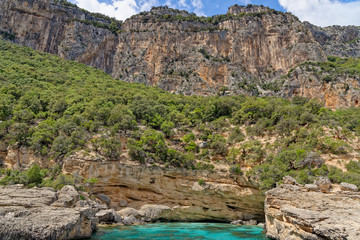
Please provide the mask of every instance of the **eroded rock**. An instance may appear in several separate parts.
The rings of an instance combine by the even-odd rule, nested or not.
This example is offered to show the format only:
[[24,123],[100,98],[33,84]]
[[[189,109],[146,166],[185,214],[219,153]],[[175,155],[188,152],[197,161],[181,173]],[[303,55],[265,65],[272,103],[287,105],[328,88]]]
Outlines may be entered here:
[[141,207],[139,211],[140,215],[143,217],[146,222],[152,222],[157,220],[166,214],[166,212],[172,211],[171,210],[171,208],[167,206],[161,205],[145,205]]
[[39,188],[25,189],[20,186],[8,186],[6,187],[0,187],[0,239],[7,240],[19,239],[34,240],[48,240],[88,238],[96,230],[97,220],[95,216],[96,210],[90,207],[72,208],[64,207],[68,204],[72,206],[77,195],[71,187],[65,187],[58,193],[62,200],[58,207],[50,206],[56,199],[56,192],[50,188],[43,189]]
[[316,180],[314,184],[317,185],[317,186],[320,190],[321,191],[324,193],[326,193],[330,191],[331,187],[331,182],[329,178],[327,177],[322,177],[317,180]]
[[58,199],[52,205],[52,206],[57,207],[74,207],[79,200],[80,198],[80,196],[77,190],[72,186],[66,185],[68,186],[64,186],[58,193]]
[[353,184],[345,183],[344,182],[340,184],[340,187],[342,191],[345,191],[358,192],[358,188],[357,186]]
[[[266,228],[268,237],[275,239],[283,240],[287,239],[296,240],[309,239],[309,240],[340,239],[360,239],[360,216],[354,213],[360,212],[360,193],[356,192],[329,192],[325,193],[318,191],[309,191],[304,187],[284,184],[267,192],[265,204],[266,224]],[[328,190],[328,180],[322,181],[327,187],[324,189]]]

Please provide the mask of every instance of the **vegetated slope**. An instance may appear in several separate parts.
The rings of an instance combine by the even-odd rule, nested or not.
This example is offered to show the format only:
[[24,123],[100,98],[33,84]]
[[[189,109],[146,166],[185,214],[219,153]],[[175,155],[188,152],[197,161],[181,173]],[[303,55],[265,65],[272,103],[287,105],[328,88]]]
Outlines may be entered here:
[[[334,111],[324,108],[318,101],[297,97],[291,101],[273,97],[263,98],[240,96],[216,96],[210,97],[177,95],[152,87],[118,81],[101,71],[72,61],[67,61],[53,55],[42,53],[4,41],[0,41],[0,137],[3,152],[13,149],[26,148],[34,152],[35,156],[44,160],[44,167],[51,167],[51,163],[62,164],[64,158],[76,154],[102,161],[109,160],[125,162],[129,160],[149,165],[158,165],[168,168],[204,169],[211,171],[229,171],[229,176],[243,175],[247,171],[248,176],[258,180],[262,188],[270,188],[285,175],[290,174],[302,182],[311,182],[313,178],[319,175],[327,175],[335,182],[343,181],[352,182],[359,186],[359,157],[360,109],[352,108]],[[337,71],[349,71],[348,65],[339,63],[334,65]],[[20,178],[7,178],[6,181],[21,182]],[[348,172],[343,172],[334,166],[348,169]],[[0,163],[9,167],[9,163],[5,161]],[[359,60],[349,59],[353,63]]]
[[[148,12],[143,12],[130,18],[123,22],[98,14],[90,13],[64,0],[59,1],[49,0],[5,0],[0,2],[1,13],[0,34],[17,43],[26,45],[34,49],[59,55],[63,58],[80,62],[100,69],[123,81],[144,83],[148,85],[157,86],[167,91],[189,95],[216,95],[219,90],[226,90],[225,94],[244,94],[254,96],[281,96],[292,97],[297,95],[311,97],[315,95],[331,108],[354,105],[359,99],[357,93],[341,91],[340,87],[331,88],[320,81],[306,82],[295,78],[280,77],[287,74],[289,70],[306,61],[326,60],[326,56],[338,56],[359,57],[360,51],[358,41],[360,34],[359,27],[338,27],[320,28],[307,23],[302,23],[293,14],[280,12],[261,6],[232,6],[226,14],[209,17],[200,17],[190,13],[166,7],[157,7]],[[317,90],[312,93],[305,92],[304,87]],[[334,97],[340,93],[342,97]]]

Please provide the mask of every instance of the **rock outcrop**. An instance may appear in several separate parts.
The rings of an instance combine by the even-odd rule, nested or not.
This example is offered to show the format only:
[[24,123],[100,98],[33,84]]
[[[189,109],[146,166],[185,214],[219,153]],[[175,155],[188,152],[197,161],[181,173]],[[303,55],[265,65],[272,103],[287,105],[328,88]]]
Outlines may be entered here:
[[291,98],[294,96],[300,96],[312,99],[321,99],[327,108],[335,109],[343,107],[359,106],[360,100],[360,76],[355,74],[340,74],[335,72],[335,70],[328,72],[324,71],[320,66],[309,64],[304,64],[296,68],[290,73],[289,73],[287,78],[283,79],[284,82],[277,95],[286,98]]
[[[63,166],[63,173],[70,173],[78,172],[82,177],[89,178],[97,177],[99,181],[93,191],[98,194],[104,194],[111,198],[111,207],[118,210],[128,207],[127,211],[132,208],[136,211],[146,212],[144,221],[150,215],[157,215],[159,209],[154,209],[144,208],[149,205],[162,205],[172,209],[165,212],[158,217],[170,221],[211,221],[230,222],[236,220],[250,220],[254,219],[260,222],[264,222],[264,214],[263,209],[264,195],[256,188],[254,184],[248,181],[243,177],[232,178],[226,173],[213,173],[205,171],[194,171],[182,169],[172,169],[142,165],[126,164],[121,162],[126,159],[118,161],[94,160],[71,156],[65,159]],[[123,219],[128,219],[125,217],[134,215],[132,212],[128,214],[120,213]],[[206,182],[203,186],[198,183],[201,178]]]
[[[298,95],[306,97],[322,99],[329,107],[352,106],[357,104],[359,96],[357,88],[359,80],[346,77],[341,78],[336,84],[327,84],[321,81],[307,81],[314,77],[305,75],[298,78],[298,74],[285,79],[279,77],[307,60],[322,61],[329,55],[358,57],[360,53],[359,40],[359,27],[334,27],[322,28],[300,22],[295,16],[259,6],[232,6],[226,15],[202,18],[190,13],[164,7],[153,8],[150,12],[144,12],[127,19],[124,23],[116,22],[116,29],[110,28],[115,24],[112,19],[85,11],[63,1],[47,0],[2,0],[0,4],[0,33],[6,33],[14,42],[26,45],[38,50],[56,54],[66,59],[75,60],[103,70],[118,79],[131,82],[138,82],[159,87],[168,91],[190,95],[194,94],[209,95],[218,94],[220,89],[227,89],[226,94],[272,95],[287,97]],[[350,84],[350,91],[344,91],[344,83]]]
[[360,193],[347,191],[334,191],[326,193],[322,193],[315,185],[311,188],[294,185],[284,184],[276,188],[271,190],[266,193],[265,211],[266,217],[266,228],[268,237],[275,239],[284,240],[290,239],[293,240],[307,239],[311,240],[338,239],[360,239],[360,216],[357,214],[360,210]]
[[[18,239],[35,240],[51,240],[88,238],[96,229],[98,219],[95,217],[96,209],[89,207],[76,208],[60,207],[51,206],[57,199],[57,194],[53,189],[43,188],[24,189],[21,185],[14,186],[0,187],[0,239],[7,240]],[[64,200],[65,195],[72,196],[72,190],[68,191],[71,187],[66,185],[60,194]]]

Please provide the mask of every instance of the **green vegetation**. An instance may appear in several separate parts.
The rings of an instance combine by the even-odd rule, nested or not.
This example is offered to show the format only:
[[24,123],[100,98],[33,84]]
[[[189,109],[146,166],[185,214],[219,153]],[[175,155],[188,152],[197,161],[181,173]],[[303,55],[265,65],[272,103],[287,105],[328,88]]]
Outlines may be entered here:
[[[241,13],[236,15],[228,14],[216,15],[211,17],[199,16],[198,16],[194,14],[190,14],[187,12],[172,10],[174,12],[171,14],[156,14],[156,20],[159,21],[165,21],[170,22],[174,21],[183,22],[194,22],[206,24],[210,24],[217,25],[222,22],[229,20],[237,20],[246,17],[261,17],[266,14],[282,14],[284,13],[269,8],[265,11],[261,12],[247,12],[249,13],[243,12]],[[208,28],[210,29],[203,29],[206,30],[217,30],[217,28],[212,28],[214,29]],[[140,15],[144,15],[144,12],[143,14]]]
[[[247,175],[258,180],[264,189],[271,188],[286,175],[290,174],[302,183],[310,182],[317,176],[326,175],[337,182],[344,180],[358,184],[358,163],[350,162],[348,172],[344,173],[338,169],[325,167],[321,158],[322,154],[344,155],[352,152],[351,141],[360,136],[360,108],[352,108],[333,111],[326,109],[317,101],[296,97],[291,101],[278,98],[264,98],[241,96],[216,96],[208,97],[175,95],[159,89],[139,84],[126,83],[114,79],[103,72],[75,62],[64,60],[52,55],[38,52],[0,40],[0,47],[0,140],[5,145],[16,147],[24,146],[45,158],[52,159],[61,164],[64,157],[76,153],[87,153],[92,152],[105,159],[122,159],[123,154],[128,153],[131,160],[149,164],[180,168],[214,171],[217,164],[228,164],[232,176],[239,176],[243,174],[242,168],[254,167]],[[68,176],[52,174],[35,167],[29,172],[22,173],[14,171],[8,172],[1,178],[2,183],[20,183],[58,187],[62,185],[78,181]],[[263,141],[264,136],[273,137],[274,141]]]
[[358,76],[360,75],[360,59],[356,58],[344,58],[329,56],[328,61],[320,62],[306,62],[300,65],[306,67],[306,70],[316,72],[319,76],[325,74],[322,79],[326,82],[331,82],[335,80],[337,76],[341,75]]
[[12,41],[15,40],[15,35],[11,33],[4,31],[0,30],[0,39],[3,38],[3,39]]
[[33,164],[29,169],[25,171],[21,171],[8,169],[4,170],[0,170],[0,185],[19,184],[24,184],[27,188],[38,187],[50,187],[56,190],[60,190],[63,186],[67,185],[71,185],[75,186],[79,190],[85,190],[86,187],[89,188],[90,194],[93,187],[97,183],[98,179],[94,178],[88,180],[84,180],[76,174],[71,175],[67,175],[61,174],[61,169],[58,164],[54,166],[50,169],[41,169],[38,164]]

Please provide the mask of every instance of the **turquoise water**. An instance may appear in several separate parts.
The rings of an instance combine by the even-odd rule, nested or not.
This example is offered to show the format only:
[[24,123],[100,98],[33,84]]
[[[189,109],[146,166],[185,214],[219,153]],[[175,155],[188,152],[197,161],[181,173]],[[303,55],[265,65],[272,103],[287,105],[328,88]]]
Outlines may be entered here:
[[258,240],[265,240],[267,239],[263,231],[262,227],[252,226],[236,226],[228,224],[210,223],[160,223],[156,224],[152,224],[136,226],[122,226],[114,228],[101,228],[90,240],[129,240],[127,239],[136,240],[148,240],[152,239],[161,240],[186,240],[190,239],[203,240]]

